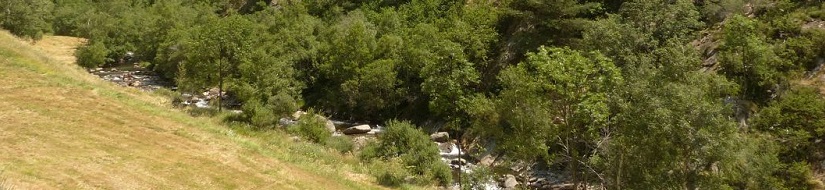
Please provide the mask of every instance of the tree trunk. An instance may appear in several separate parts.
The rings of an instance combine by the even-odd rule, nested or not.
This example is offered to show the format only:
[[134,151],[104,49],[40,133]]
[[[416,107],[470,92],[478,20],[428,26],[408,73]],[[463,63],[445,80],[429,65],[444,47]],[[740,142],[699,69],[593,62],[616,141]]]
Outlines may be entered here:
[[686,185],[685,183],[686,190],[696,190],[697,188],[697,179],[696,172],[692,171],[690,173],[689,171],[686,181]]
[[218,105],[217,104],[219,113],[221,110],[222,112],[222,102],[223,84],[223,75],[222,62],[224,61],[220,61],[218,62],[222,64],[219,64],[219,90],[217,99]]
[[623,151],[619,153],[619,159],[618,168],[616,172],[615,187],[617,190],[621,190],[621,170],[622,172],[624,154]]

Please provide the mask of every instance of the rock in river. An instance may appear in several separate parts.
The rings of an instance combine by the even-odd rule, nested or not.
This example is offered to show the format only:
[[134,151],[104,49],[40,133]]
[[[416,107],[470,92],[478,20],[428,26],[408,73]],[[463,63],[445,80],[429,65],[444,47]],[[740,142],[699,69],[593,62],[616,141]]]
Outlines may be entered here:
[[517,186],[518,185],[518,181],[515,178],[515,176],[509,174],[507,175],[506,175],[502,185],[503,185],[504,189],[505,188],[511,189]]
[[354,126],[343,130],[343,133],[347,135],[360,134],[366,133],[371,131],[371,127],[368,125],[357,125],[359,126]]
[[450,138],[449,133],[445,132],[438,132],[431,135],[430,136],[432,140],[436,142],[443,143],[449,141]]

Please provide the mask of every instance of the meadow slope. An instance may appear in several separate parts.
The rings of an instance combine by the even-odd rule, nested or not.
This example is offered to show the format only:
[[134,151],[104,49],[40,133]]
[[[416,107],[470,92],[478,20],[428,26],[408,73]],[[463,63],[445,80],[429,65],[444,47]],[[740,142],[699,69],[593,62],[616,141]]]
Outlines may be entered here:
[[[81,68],[73,64],[72,48],[84,41],[78,38],[49,36],[33,45],[17,38],[4,31],[0,31],[0,189],[264,189],[376,189],[372,178],[351,171],[359,167],[347,165],[354,162],[350,155],[339,161],[333,155],[326,158],[305,158],[289,154],[311,150],[310,155],[327,155],[331,152],[303,142],[294,142],[282,134],[257,132],[258,136],[250,136],[236,129],[226,127],[214,118],[192,117],[184,112],[170,107],[166,99],[161,96],[111,84],[87,73]],[[273,138],[259,138],[260,134]]]

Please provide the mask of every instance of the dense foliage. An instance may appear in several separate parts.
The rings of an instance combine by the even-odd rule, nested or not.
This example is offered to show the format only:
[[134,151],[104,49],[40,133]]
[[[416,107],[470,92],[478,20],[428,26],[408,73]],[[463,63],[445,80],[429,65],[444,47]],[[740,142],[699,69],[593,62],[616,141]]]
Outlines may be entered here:
[[[403,182],[406,174],[426,175],[443,183],[450,182],[449,168],[438,164],[437,151],[421,129],[442,128],[457,134],[499,142],[494,151],[513,163],[540,161],[564,170],[575,184],[597,184],[612,189],[797,189],[822,188],[822,182],[812,182],[813,173],[822,172],[825,159],[825,104],[821,90],[799,82],[825,63],[825,3],[818,1],[788,0],[629,0],[625,1],[583,0],[536,1],[532,0],[468,1],[435,0],[317,1],[287,0],[110,0],[7,0],[0,3],[0,25],[14,34],[36,40],[47,34],[79,36],[90,40],[77,51],[78,63],[86,68],[121,62],[127,52],[134,52],[136,60],[148,62],[151,69],[176,82],[183,92],[201,92],[215,87],[224,90],[242,102],[243,120],[264,129],[278,124],[278,119],[298,109],[314,109],[339,119],[370,123],[388,123],[388,131],[375,146],[364,150],[369,156],[392,160],[392,164],[414,167],[378,175],[383,183],[396,185]],[[327,140],[329,133],[315,116],[305,118],[291,131],[319,143],[326,143],[345,153],[353,148],[339,139]]]
[[361,157],[368,160],[375,159],[391,160],[399,157],[406,168],[418,176],[418,180],[435,180],[441,184],[446,185],[452,181],[452,175],[447,165],[442,164],[438,155],[439,151],[431,142],[428,135],[419,130],[413,125],[408,122],[403,122],[392,120],[387,123],[388,130],[380,136],[378,142],[367,146],[361,154]]

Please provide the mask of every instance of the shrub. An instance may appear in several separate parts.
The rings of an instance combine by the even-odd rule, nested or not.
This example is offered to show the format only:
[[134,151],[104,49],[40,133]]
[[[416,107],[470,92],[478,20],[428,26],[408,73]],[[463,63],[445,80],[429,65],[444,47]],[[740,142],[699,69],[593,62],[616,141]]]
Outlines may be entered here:
[[245,116],[250,123],[255,126],[260,127],[275,125],[277,122],[277,117],[267,105],[262,104],[256,99],[252,99],[245,102],[241,108]]
[[290,133],[298,135],[306,139],[315,143],[322,143],[327,141],[332,134],[325,126],[325,121],[314,113],[310,113],[303,116],[299,119],[297,124],[289,126],[286,130]]
[[796,162],[789,164],[781,173],[780,171],[778,176],[782,176],[784,179],[784,186],[789,189],[817,189],[818,184],[813,177],[813,172],[811,169],[810,165],[804,162]]
[[93,42],[81,47],[76,51],[77,63],[81,66],[87,68],[92,68],[99,67],[105,64],[106,58],[108,51],[103,43],[97,42]]
[[379,142],[368,144],[363,150],[360,157],[366,160],[371,160],[377,158],[386,160],[390,159],[399,158],[402,160],[404,165],[410,167],[410,171],[415,175],[424,176],[417,181],[426,182],[433,180],[437,180],[441,185],[449,184],[452,179],[450,170],[446,164],[443,164],[440,160],[437,147],[430,140],[428,135],[421,131],[416,129],[415,126],[408,122],[390,121],[387,124],[387,131],[379,137]]
[[210,117],[214,116],[218,114],[218,110],[210,107],[211,108],[193,108],[189,110],[188,109],[188,113],[192,116],[197,117]]
[[173,91],[166,88],[160,88],[156,90],[153,92],[169,99],[173,105],[174,106],[179,106],[184,100],[184,99],[180,92]]
[[404,166],[402,161],[397,158],[387,160],[386,162],[377,163],[374,167],[374,171],[373,175],[377,176],[377,182],[381,185],[393,187],[397,187],[405,183],[405,178],[410,175],[407,170]]
[[494,173],[487,167],[477,167],[470,173],[461,176],[461,181],[463,185],[463,189],[469,189],[467,190],[478,189],[485,189],[485,185],[492,181],[495,182]]
[[343,153],[352,152],[354,149],[354,145],[350,137],[344,136],[335,136],[330,138],[329,138],[325,141],[324,145],[327,147],[334,149],[341,153]]
[[825,151],[825,146],[821,143],[814,143],[819,139],[825,139],[825,118],[821,118],[825,113],[825,97],[823,99],[816,88],[800,86],[794,86],[791,90],[784,93],[778,100],[771,102],[769,106],[761,110],[753,121],[753,125],[755,129],[767,132],[776,137],[781,144],[782,150],[780,154],[785,162],[802,161],[819,161],[825,159],[821,156]]

